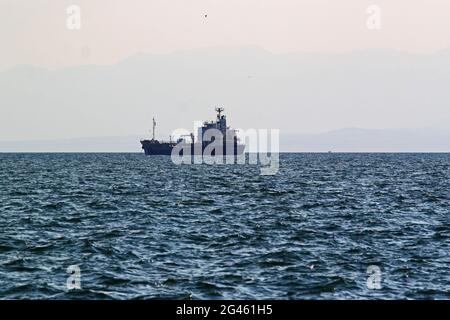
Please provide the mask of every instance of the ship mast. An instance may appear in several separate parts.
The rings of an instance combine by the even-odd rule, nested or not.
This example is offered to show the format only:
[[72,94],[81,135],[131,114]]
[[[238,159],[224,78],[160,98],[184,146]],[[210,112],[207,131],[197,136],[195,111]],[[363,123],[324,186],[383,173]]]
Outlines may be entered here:
[[154,116],[153,118],[153,125],[152,136],[152,140],[155,140],[155,130],[156,124]]
[[224,110],[224,108],[220,107],[219,108],[215,108],[215,111],[218,112],[218,119],[222,118],[221,117],[221,112],[225,111]]

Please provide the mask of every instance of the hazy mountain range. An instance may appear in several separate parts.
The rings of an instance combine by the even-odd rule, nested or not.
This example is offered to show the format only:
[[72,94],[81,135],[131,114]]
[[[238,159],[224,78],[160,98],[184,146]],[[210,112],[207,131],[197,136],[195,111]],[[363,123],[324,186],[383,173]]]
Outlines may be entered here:
[[[413,130],[409,129],[397,130],[372,130],[351,128],[316,134],[304,135],[280,134],[280,149],[284,152],[408,152],[450,152],[450,133],[433,130]],[[116,137],[98,137],[52,140],[28,141],[0,141],[0,152],[141,152],[139,143],[140,137],[136,136],[120,136]]]
[[[348,53],[307,53],[273,54],[256,47],[199,49],[164,55],[136,55],[115,65],[105,66],[85,66],[53,70],[29,66],[19,66],[0,73],[0,151],[140,151],[139,137],[147,136],[153,115],[157,120],[157,138],[166,138],[176,127],[192,130],[193,121],[214,119],[214,106],[225,106],[230,123],[235,128],[280,128],[282,150],[294,151],[449,151],[450,95],[450,51],[444,51],[431,55],[416,55],[394,51],[372,50]],[[392,128],[380,130],[357,129],[353,128]],[[96,137],[71,139],[73,137]]]

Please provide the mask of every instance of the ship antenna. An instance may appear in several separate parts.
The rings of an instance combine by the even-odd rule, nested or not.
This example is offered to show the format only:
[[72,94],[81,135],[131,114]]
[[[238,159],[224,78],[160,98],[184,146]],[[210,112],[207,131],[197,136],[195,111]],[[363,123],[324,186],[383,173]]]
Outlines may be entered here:
[[153,118],[153,127],[152,136],[152,140],[155,140],[155,130],[156,124],[154,116]]
[[224,108],[220,107],[219,108],[215,108],[215,111],[218,112],[218,118],[219,120],[221,116],[221,112],[225,111],[224,110]]

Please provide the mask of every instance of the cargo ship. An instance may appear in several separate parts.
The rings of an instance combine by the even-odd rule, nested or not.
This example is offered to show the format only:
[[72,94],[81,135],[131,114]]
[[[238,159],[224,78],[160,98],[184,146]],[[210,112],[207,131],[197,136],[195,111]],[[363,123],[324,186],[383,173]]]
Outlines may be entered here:
[[[209,144],[211,144],[214,140],[214,136],[207,140],[208,130],[213,129],[219,130],[223,138],[222,149],[222,155],[240,155],[244,153],[245,145],[240,142],[237,136],[237,131],[227,126],[226,116],[223,114],[224,108],[214,108],[217,113],[217,117],[215,121],[204,121],[202,126],[198,128],[197,140],[196,141],[193,133],[178,138],[177,141],[173,141],[171,136],[168,141],[160,141],[155,139],[155,133],[156,123],[153,117],[153,121],[152,140],[141,140],[142,149],[144,150],[145,155],[171,155],[174,147],[178,145],[181,147],[181,155],[185,152],[192,155],[202,155]],[[210,155],[215,155],[215,150],[213,150]],[[188,136],[188,140],[184,138]]]

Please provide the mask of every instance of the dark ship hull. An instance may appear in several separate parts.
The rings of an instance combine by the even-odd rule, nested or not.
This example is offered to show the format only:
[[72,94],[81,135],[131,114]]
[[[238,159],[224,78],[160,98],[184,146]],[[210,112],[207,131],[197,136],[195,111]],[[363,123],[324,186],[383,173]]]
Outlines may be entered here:
[[[170,142],[160,142],[157,140],[141,140],[142,149],[144,150],[145,155],[171,155],[173,149],[176,145],[176,143]],[[245,149],[245,145],[237,143],[233,143],[235,144],[230,146],[231,150],[229,152],[224,144],[222,155],[242,155]],[[190,155],[195,155],[201,151],[199,155],[203,154],[206,145],[201,146],[198,144],[188,143],[183,146],[183,150],[188,150]],[[181,151],[179,155],[183,155],[183,151]],[[215,155],[213,151],[212,155]]]
[[156,140],[157,141],[147,140],[142,140],[141,143],[143,151],[144,149],[145,155],[171,155],[172,150],[175,145],[174,143],[167,142],[163,142],[161,143]]

